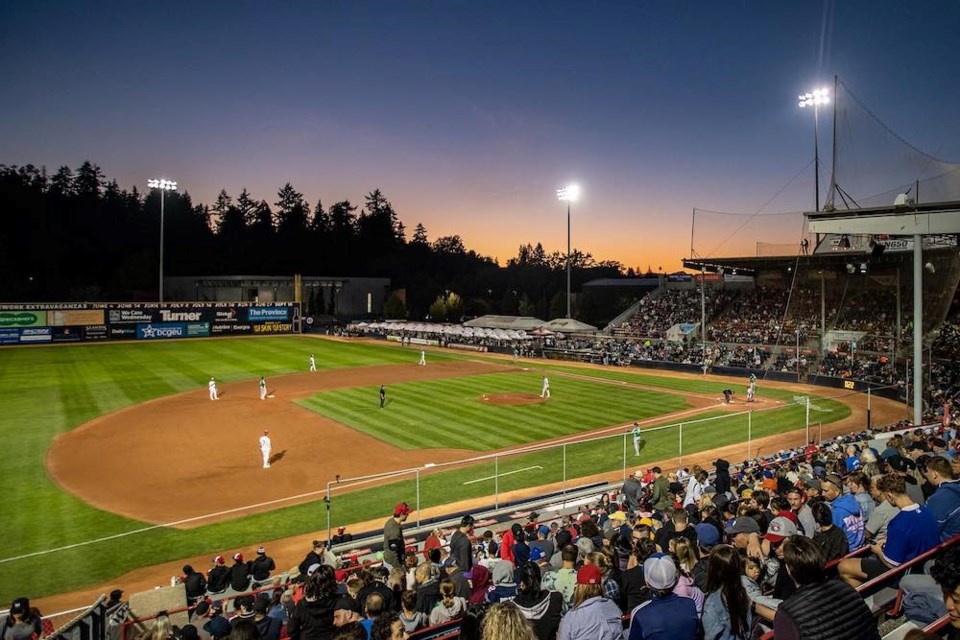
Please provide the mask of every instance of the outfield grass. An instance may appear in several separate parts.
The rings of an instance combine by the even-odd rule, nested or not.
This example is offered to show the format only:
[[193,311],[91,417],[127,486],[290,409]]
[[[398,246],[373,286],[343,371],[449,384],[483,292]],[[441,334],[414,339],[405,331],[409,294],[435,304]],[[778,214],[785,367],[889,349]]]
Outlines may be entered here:
[[[0,513],[8,539],[0,560],[140,529],[143,524],[95,509],[58,489],[47,476],[42,461],[53,437],[95,417],[151,398],[203,387],[211,375],[224,382],[305,370],[312,351],[321,369],[410,362],[410,352],[387,345],[349,344],[298,337],[64,346],[52,348],[0,348],[0,387],[3,391],[0,429],[7,451],[0,478],[5,494]],[[101,582],[138,567],[188,556],[250,547],[266,540],[326,529],[326,514],[321,501],[185,531],[155,529],[130,536],[0,564],[0,602],[25,594],[38,597]],[[441,505],[452,500],[493,494],[493,462],[425,475],[421,487],[421,506]],[[331,512],[335,525],[384,516],[384,505],[403,499],[413,503],[415,492],[411,479],[334,498]],[[499,466],[501,492],[561,480],[564,461],[561,449],[501,459]],[[623,467],[623,437],[616,436],[602,442],[567,446],[567,478]],[[684,427],[684,451],[704,450],[746,439],[744,426],[729,416],[733,426],[723,427],[722,420],[705,427]],[[610,370],[567,368],[583,377],[622,379],[664,388],[698,391],[727,385]],[[588,388],[608,398],[620,393],[618,385],[551,375],[555,397],[550,403],[528,407],[486,407],[506,415],[524,415],[513,411],[557,406],[564,388],[572,404],[572,392]],[[802,406],[754,415],[753,437],[794,429],[803,424]],[[641,461],[676,456],[676,430],[650,433]],[[483,431],[483,425],[465,421],[464,405],[454,399],[444,411],[458,422],[457,431],[467,434]],[[818,397],[817,405],[833,411],[810,419],[829,423],[848,415],[847,407]],[[474,354],[431,354],[431,360],[475,358]],[[388,392],[401,406],[401,384]],[[539,391],[539,374],[530,374],[534,383],[531,392]],[[644,414],[630,408],[631,414],[620,423]],[[509,381],[513,374],[488,376]],[[370,404],[371,390],[364,390],[365,400]],[[664,396],[670,402],[683,402],[681,398]],[[551,423],[549,433],[560,435]]]
[[521,393],[539,393],[542,376],[535,372],[488,374],[391,385],[388,391],[388,403],[383,411],[377,406],[377,387],[360,387],[325,391],[297,403],[339,422],[407,450],[427,448],[454,448],[483,451],[548,439],[680,411],[691,406],[682,396],[577,378],[554,376],[550,382],[552,396],[547,402],[525,405],[498,405],[483,401],[482,394]]

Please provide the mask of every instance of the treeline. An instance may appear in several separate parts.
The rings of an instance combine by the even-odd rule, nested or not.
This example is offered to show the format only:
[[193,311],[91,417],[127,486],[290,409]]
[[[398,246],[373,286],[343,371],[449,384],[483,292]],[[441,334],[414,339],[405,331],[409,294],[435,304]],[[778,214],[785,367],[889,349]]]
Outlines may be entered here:
[[[558,251],[549,254],[540,246],[523,245],[506,266],[466,248],[458,235],[429,239],[427,228],[418,223],[411,234],[379,188],[365,195],[361,205],[344,199],[326,206],[319,200],[312,205],[289,182],[279,189],[272,203],[254,198],[246,189],[234,197],[222,190],[213,205],[194,203],[187,192],[164,193],[164,275],[236,275],[389,276],[394,289],[406,289],[406,308],[395,298],[387,309],[396,317],[423,318],[432,312],[474,316],[490,313],[517,314],[551,318],[565,316],[566,254]],[[94,164],[86,161],[77,170],[62,166],[52,176],[33,166],[0,166],[0,291],[1,299],[40,301],[152,300],[157,292],[160,230],[160,192],[121,188]],[[622,275],[622,266],[616,262],[596,262],[589,253],[573,252],[574,316],[591,323],[605,321],[632,301],[576,295],[582,283],[590,279]]]

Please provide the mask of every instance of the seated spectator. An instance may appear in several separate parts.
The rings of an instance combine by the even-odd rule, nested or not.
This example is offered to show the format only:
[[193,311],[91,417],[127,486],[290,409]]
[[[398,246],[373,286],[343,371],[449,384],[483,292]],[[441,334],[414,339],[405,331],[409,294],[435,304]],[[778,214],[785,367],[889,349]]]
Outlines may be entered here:
[[438,566],[431,562],[421,563],[417,568],[416,573],[416,588],[417,596],[416,609],[428,617],[434,608],[441,598],[439,587],[439,578],[440,574]]
[[939,529],[936,519],[930,511],[916,503],[906,492],[906,487],[901,475],[889,474],[879,480],[878,485],[886,500],[898,507],[901,511],[889,522],[886,540],[876,542],[870,545],[872,555],[862,558],[851,558],[842,560],[839,566],[840,576],[852,586],[857,587],[865,581],[875,578],[888,570],[912,559],[939,544]]
[[245,562],[242,553],[237,553],[233,556],[234,564],[230,569],[230,586],[234,591],[241,592],[248,590],[250,585],[250,567],[249,563]]
[[870,541],[886,537],[887,527],[889,523],[896,515],[899,511],[899,509],[884,499],[882,493],[878,488],[877,484],[882,475],[875,475],[870,480],[870,493],[875,502],[876,506],[873,512],[867,521],[865,527],[865,538]]
[[254,614],[253,621],[257,628],[261,640],[279,640],[283,624],[282,620],[268,615],[271,599],[263,594],[256,600],[253,608]]
[[842,530],[833,524],[833,517],[831,507],[822,501],[818,501],[813,504],[811,510],[819,530],[813,535],[813,541],[821,547],[827,561],[830,561],[841,558],[849,553],[848,539]]
[[260,546],[257,550],[257,556],[250,564],[250,572],[253,580],[257,583],[261,583],[268,580],[272,571],[276,568],[274,560],[266,554],[266,547]]
[[536,640],[533,630],[516,606],[511,602],[503,602],[491,606],[484,617],[481,627],[481,640]]
[[545,589],[558,591],[562,595],[566,606],[572,605],[576,584],[576,571],[575,566],[579,553],[577,547],[568,543],[567,545],[561,548],[562,565],[560,569],[550,574],[551,580],[543,585]]
[[9,609],[9,613],[4,622],[0,634],[1,640],[28,640],[42,637],[42,621],[40,616],[36,614],[30,606],[29,598],[21,597],[13,600]]
[[818,529],[809,504],[805,499],[804,492],[800,489],[794,487],[787,490],[785,496],[789,503],[791,510],[796,516],[799,523],[799,528],[805,536],[812,539]]
[[806,537],[794,536],[786,539],[782,548],[784,563],[789,574],[797,584],[798,590],[779,605],[774,618],[774,633],[776,640],[811,640],[825,638],[836,640],[879,640],[880,636],[875,620],[863,599],[852,587],[840,580],[827,580],[824,568],[826,560],[819,546]]
[[662,551],[666,552],[669,549],[670,541],[676,538],[681,537],[686,538],[691,544],[696,545],[696,533],[694,527],[688,523],[688,519],[687,512],[682,509],[676,509],[672,514],[669,520],[655,533],[655,541]]
[[394,612],[385,612],[379,616],[373,624],[369,636],[370,640],[404,640],[406,636],[405,628],[399,618],[398,614]]
[[577,571],[577,584],[574,595],[573,606],[561,620],[557,640],[620,640],[622,636],[621,610],[616,603],[603,596],[602,576],[597,566],[586,564]]
[[848,545],[851,550],[859,549],[864,544],[864,527],[865,521],[859,503],[853,495],[843,493],[843,481],[836,474],[827,474],[821,482],[823,495],[830,506],[834,525],[843,531],[847,539]]
[[772,622],[773,616],[768,613],[777,609],[781,600],[763,595],[760,584],[763,577],[764,563],[755,557],[744,556],[743,561],[743,573],[741,581],[750,601],[755,605],[763,605],[756,608],[757,613]]
[[517,595],[517,589],[514,577],[514,567],[509,561],[503,560],[499,560],[494,563],[492,571],[492,575],[493,589],[487,592],[486,598],[486,602],[491,603],[496,603],[502,600],[511,600]]
[[456,595],[457,587],[455,583],[449,579],[443,579],[440,583],[440,589],[441,599],[430,613],[429,620],[430,626],[435,626],[451,620],[459,619],[465,612],[467,607],[467,603],[465,599]]
[[556,636],[564,606],[563,597],[559,592],[543,590],[541,586],[541,567],[534,562],[530,562],[520,568],[520,577],[517,596],[513,601],[517,606],[525,619],[529,621],[538,640],[553,640]]
[[926,506],[936,518],[938,523],[941,543],[960,534],[960,481],[954,480],[951,465],[947,459],[937,456],[927,460],[924,469],[924,475],[928,482],[936,489],[927,501]]
[[225,565],[225,560],[222,555],[218,555],[213,560],[213,567],[207,572],[207,592],[211,594],[219,594],[225,592],[230,584],[230,570]]
[[864,522],[868,521],[876,506],[876,504],[869,492],[870,486],[870,482],[866,474],[861,471],[856,471],[848,475],[846,479],[846,485],[850,492],[858,502]]
[[643,566],[643,574],[652,598],[631,610],[628,640],[696,640],[701,637],[702,632],[698,612],[692,599],[678,596],[674,591],[679,575],[676,564],[670,556],[659,555],[647,559]]
[[931,570],[931,575],[941,590],[946,610],[950,617],[951,633],[949,637],[953,640],[960,638],[960,548],[954,546],[942,552],[937,558]]
[[303,599],[298,602],[291,614],[287,630],[290,640],[321,638],[332,636],[336,628],[346,623],[359,621],[359,617],[354,611],[340,608],[336,591],[336,582],[333,568],[327,565],[322,565],[309,577],[305,585]]
[[678,571],[678,577],[674,591],[678,596],[691,598],[695,603],[698,616],[702,614],[704,598],[704,592],[694,584],[692,573],[697,563],[695,548],[686,538],[675,538],[671,540],[669,553],[676,564]]
[[417,593],[412,590],[405,590],[401,596],[401,610],[399,618],[407,634],[411,634],[428,625],[428,616],[416,609]]
[[704,605],[702,621],[705,637],[717,640],[746,640],[749,636],[752,623],[752,608],[751,603],[741,581],[743,571],[740,553],[732,545],[718,545],[711,553],[707,577],[707,595]]

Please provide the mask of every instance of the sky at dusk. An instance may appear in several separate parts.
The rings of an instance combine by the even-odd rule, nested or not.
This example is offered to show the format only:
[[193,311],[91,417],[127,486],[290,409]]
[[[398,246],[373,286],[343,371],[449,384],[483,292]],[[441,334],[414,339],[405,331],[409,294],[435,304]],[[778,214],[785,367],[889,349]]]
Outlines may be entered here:
[[[0,163],[75,167],[89,158],[127,189],[157,176],[175,179],[196,201],[211,204],[222,187],[235,197],[243,187],[273,204],[277,189],[289,180],[311,202],[354,201],[378,186],[393,204],[409,233],[422,221],[430,238],[459,233],[468,247],[505,262],[525,242],[566,250],[566,210],[554,191],[567,182],[578,182],[584,194],[573,206],[573,246],[627,265],[675,270],[690,253],[692,209],[750,213],[810,210],[813,204],[813,113],[797,108],[797,94],[839,76],[876,115],[906,140],[939,157],[960,161],[960,4],[955,0],[903,1],[551,2],[448,2],[0,2],[0,52],[5,87],[0,105]],[[789,241],[800,234],[791,225],[776,239],[759,223],[752,240]],[[821,152],[829,175],[829,127],[821,110]],[[726,253],[752,253],[745,246],[723,248]]]

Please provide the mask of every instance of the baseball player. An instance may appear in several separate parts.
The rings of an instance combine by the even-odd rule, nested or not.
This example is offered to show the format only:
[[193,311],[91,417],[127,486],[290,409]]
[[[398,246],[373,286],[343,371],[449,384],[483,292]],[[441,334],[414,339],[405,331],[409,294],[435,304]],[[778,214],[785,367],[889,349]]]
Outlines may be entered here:
[[209,396],[210,400],[219,400],[218,394],[218,390],[216,382],[213,376],[210,380],[208,386]]
[[269,437],[269,431],[265,429],[262,436],[260,437],[259,442],[260,450],[262,454],[263,464],[263,469],[270,468],[271,464],[269,463],[271,451],[271,440]]
[[756,383],[757,379],[755,374],[750,374],[748,386],[747,391],[747,395],[746,402],[753,402],[755,397]]
[[267,388],[265,379],[262,375],[259,382],[259,389],[260,399],[265,401],[267,394]]
[[540,396],[542,398],[551,398],[549,383],[548,377],[544,376],[542,384],[542,390]]
[[384,384],[379,387],[379,396],[380,406],[379,404],[380,409],[383,409],[385,405],[386,393]]
[[638,423],[634,421],[632,431],[633,445],[635,452],[635,456],[640,456],[641,436],[641,430]]
[[311,372],[315,372],[317,371],[315,358],[313,354],[311,354],[309,358],[309,371]]
[[418,365],[421,366],[425,366],[426,364],[425,351],[421,349],[420,355],[420,359]]

